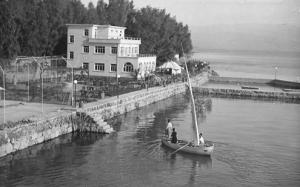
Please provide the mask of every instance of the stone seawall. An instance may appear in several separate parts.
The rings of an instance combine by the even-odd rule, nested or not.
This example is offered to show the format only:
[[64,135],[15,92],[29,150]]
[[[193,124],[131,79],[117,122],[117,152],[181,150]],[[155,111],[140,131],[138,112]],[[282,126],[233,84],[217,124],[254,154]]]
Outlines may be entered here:
[[69,133],[77,129],[73,120],[75,116],[75,112],[64,113],[59,115],[55,117],[37,120],[31,123],[19,125],[13,128],[7,128],[0,131],[0,157],[8,154],[25,148],[57,137],[61,135]]
[[211,76],[210,75],[209,80],[212,83],[231,84],[248,84],[252,85],[261,84],[270,85],[276,87],[285,88],[296,89],[300,89],[300,83],[298,82],[294,82],[283,80],[275,79],[277,80],[271,79],[264,79],[246,78],[228,77],[219,77]]
[[28,147],[40,143],[47,141],[62,135],[76,131],[82,131],[95,132],[108,133],[112,132],[111,127],[104,121],[113,117],[147,105],[172,96],[177,94],[184,93],[186,88],[186,83],[175,83],[177,84],[172,84],[165,87],[155,87],[121,95],[118,97],[107,98],[96,102],[85,104],[83,108],[80,108],[75,111],[61,111],[54,117],[48,117],[46,116],[42,119],[37,119],[30,123],[26,124],[21,124],[12,128],[5,128],[4,130],[0,130],[0,157]]
[[299,102],[300,100],[300,94],[298,93],[277,92],[266,91],[250,90],[227,89],[213,88],[204,88],[196,87],[198,88],[194,88],[194,91],[205,95],[224,96],[242,97],[246,97],[248,98],[252,97],[259,98],[265,98],[283,100],[287,100]]
[[86,114],[94,118],[102,118],[104,121],[113,117],[139,108],[150,104],[167,98],[177,94],[184,93],[186,89],[186,83],[175,83],[177,84],[172,84],[165,87],[154,87],[130,93],[121,95],[118,97],[114,97],[106,99],[91,103],[86,104],[82,109],[78,110],[78,112]]

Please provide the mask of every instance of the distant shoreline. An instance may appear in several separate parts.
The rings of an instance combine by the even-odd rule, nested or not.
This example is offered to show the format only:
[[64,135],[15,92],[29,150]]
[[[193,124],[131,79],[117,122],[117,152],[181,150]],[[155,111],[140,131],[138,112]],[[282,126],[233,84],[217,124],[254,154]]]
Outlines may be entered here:
[[300,58],[300,52],[298,51],[272,51],[264,50],[266,51],[256,50],[242,50],[236,49],[236,50],[218,49],[195,49],[191,52],[192,54],[199,53],[217,53],[228,54],[233,55],[239,53],[237,54],[252,55],[267,56],[271,55],[274,56],[282,56],[289,57],[291,56]]

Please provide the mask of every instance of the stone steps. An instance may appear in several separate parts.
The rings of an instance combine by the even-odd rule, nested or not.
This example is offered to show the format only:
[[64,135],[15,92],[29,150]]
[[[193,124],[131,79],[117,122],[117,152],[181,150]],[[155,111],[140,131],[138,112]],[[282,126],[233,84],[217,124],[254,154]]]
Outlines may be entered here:
[[100,129],[101,127],[103,131],[103,133],[109,134],[115,131],[114,130],[109,124],[106,123],[108,122],[103,121],[102,117],[101,116],[93,115],[91,116],[96,123],[98,126],[99,124]]

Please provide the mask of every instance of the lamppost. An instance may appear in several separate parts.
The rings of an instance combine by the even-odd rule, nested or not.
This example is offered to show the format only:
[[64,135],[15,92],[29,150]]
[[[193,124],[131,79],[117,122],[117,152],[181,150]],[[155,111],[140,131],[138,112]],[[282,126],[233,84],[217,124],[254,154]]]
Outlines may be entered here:
[[27,87],[28,91],[27,89],[28,93],[28,103],[30,100],[30,94],[29,96],[30,92],[30,87],[29,83],[30,85],[29,80],[29,63],[27,63],[27,67],[28,73],[27,72],[28,85],[28,89]]
[[43,96],[44,98],[43,91],[43,77],[44,67],[44,63],[43,60],[41,65],[43,66],[41,66],[42,68],[41,72],[42,70],[41,75],[41,81],[42,85],[41,83],[42,95],[42,114],[44,114],[44,100]]
[[118,54],[119,50],[118,49],[118,44],[116,47],[116,77],[117,91],[117,98],[119,98],[119,81],[120,75],[118,73]]
[[277,75],[278,67],[275,67],[275,81],[277,79]]
[[1,71],[2,69],[3,79],[2,77],[3,81],[3,94],[4,92],[3,101],[3,114],[4,118],[3,119],[3,123],[5,123],[5,90],[6,92],[5,87],[5,73],[2,67],[0,66]]
[[76,86],[78,82],[77,80],[74,80],[75,92],[75,99],[74,104],[75,102],[75,109],[76,107]]

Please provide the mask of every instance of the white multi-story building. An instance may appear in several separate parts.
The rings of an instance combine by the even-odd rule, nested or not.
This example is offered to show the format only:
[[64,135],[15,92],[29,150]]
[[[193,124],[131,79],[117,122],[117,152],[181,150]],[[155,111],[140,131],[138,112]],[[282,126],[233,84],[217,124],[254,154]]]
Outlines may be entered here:
[[125,31],[126,27],[122,27],[107,25],[81,24],[67,24],[68,30],[68,42],[67,47],[68,57],[68,67],[81,67],[88,68],[90,76],[117,77],[115,76],[130,78],[135,77],[135,70],[139,71],[140,76],[144,76],[146,72],[154,71],[156,67],[156,55],[145,55],[139,54],[139,47],[141,43],[141,39],[139,38],[125,37]]

